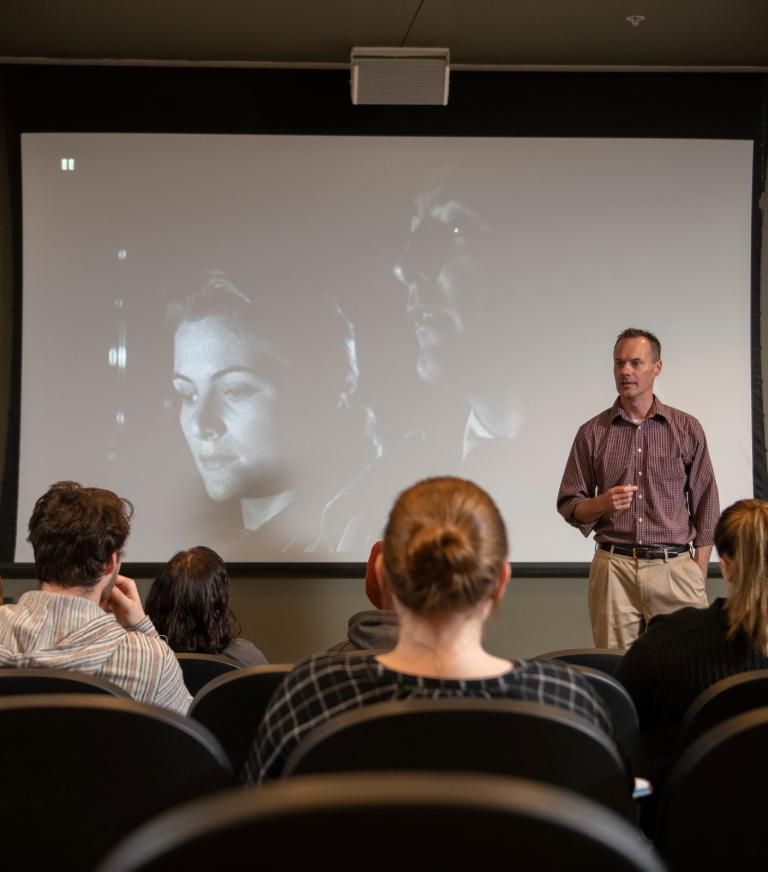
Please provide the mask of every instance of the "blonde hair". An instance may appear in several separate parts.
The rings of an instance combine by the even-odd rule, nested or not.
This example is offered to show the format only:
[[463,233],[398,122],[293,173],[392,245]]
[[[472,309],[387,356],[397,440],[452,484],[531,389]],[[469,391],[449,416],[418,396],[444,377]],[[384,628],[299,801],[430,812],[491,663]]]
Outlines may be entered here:
[[731,589],[726,605],[729,627],[728,638],[733,638],[740,632],[744,634],[755,649],[768,654],[768,502],[757,499],[748,499],[736,502],[724,511],[717,523],[714,535],[715,542],[719,555],[731,561],[728,576]]
[[423,615],[449,611],[463,611],[486,599],[497,587],[508,552],[506,532],[499,510],[489,495],[476,484],[459,478],[441,477],[421,481],[400,494],[390,514],[384,537],[383,562],[385,575],[397,600],[414,613]]

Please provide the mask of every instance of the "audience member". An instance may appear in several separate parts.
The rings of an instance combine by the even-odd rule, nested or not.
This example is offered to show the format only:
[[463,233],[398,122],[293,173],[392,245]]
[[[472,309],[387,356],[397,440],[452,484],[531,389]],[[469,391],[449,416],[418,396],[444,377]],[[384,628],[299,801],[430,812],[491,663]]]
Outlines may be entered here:
[[29,541],[32,545],[40,589],[22,594],[17,604],[0,608],[0,667],[66,669],[102,677],[124,688],[134,699],[185,714],[191,702],[177,660],[145,614],[134,581],[119,574],[124,545],[128,535],[133,508],[130,502],[107,490],[85,487],[68,480],[55,484],[37,500],[29,522]]
[[572,711],[609,732],[609,717],[583,677],[574,668],[543,662],[509,661],[486,652],[481,644],[484,625],[502,596],[510,575],[506,531],[500,513],[489,495],[470,481],[446,477],[424,480],[401,493],[388,519],[382,552],[374,561],[380,582],[389,592],[400,622],[399,642],[387,653],[363,655],[314,655],[298,663],[276,692],[258,732],[241,778],[246,781],[265,781],[279,776],[291,751],[305,734],[337,713],[385,700],[450,697],[515,698],[551,703]]
[[229,605],[230,581],[223,559],[214,551],[204,546],[197,546],[188,550],[179,552],[171,558],[154,581],[146,602],[147,613],[160,633],[165,636],[171,648],[178,653],[195,653],[224,655],[246,666],[268,663],[265,656],[252,642],[238,637],[241,629]]
[[331,647],[328,653],[344,653],[349,651],[372,650],[389,650],[394,647],[397,641],[399,626],[397,615],[393,608],[391,594],[380,582],[375,567],[376,559],[381,552],[383,543],[379,540],[373,544],[368,559],[365,575],[365,592],[374,609],[357,612],[349,618],[347,639]]
[[714,537],[724,578],[728,587],[728,599],[718,598],[707,608],[687,607],[652,620],[646,633],[635,642],[623,657],[616,676],[629,692],[637,708],[641,730],[641,763],[638,773],[650,778],[657,790],[661,787],[674,755],[678,728],[687,710],[697,696],[713,683],[736,673],[768,667],[768,501],[749,499],[737,502],[724,511],[716,525]]

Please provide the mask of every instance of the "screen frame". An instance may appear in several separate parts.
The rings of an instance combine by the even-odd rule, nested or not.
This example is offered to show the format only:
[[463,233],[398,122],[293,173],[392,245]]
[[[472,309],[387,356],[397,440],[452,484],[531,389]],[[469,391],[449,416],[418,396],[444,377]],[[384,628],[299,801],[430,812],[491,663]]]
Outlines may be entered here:
[[[10,395],[0,519],[0,573],[19,578],[35,577],[33,564],[13,563],[18,485],[22,325],[21,134],[26,132],[235,133],[314,135],[545,137],[740,139],[753,142],[753,190],[751,257],[752,431],[754,496],[768,498],[763,407],[760,307],[761,303],[762,215],[759,202],[765,187],[768,99],[768,77],[756,74],[693,74],[458,72],[451,75],[451,95],[448,107],[354,107],[349,98],[347,70],[243,70],[9,65],[0,69],[0,104],[5,114],[4,156],[9,181],[10,283],[12,340],[1,365],[10,375]],[[229,563],[232,575],[256,577],[359,577],[364,564],[356,562]],[[589,569],[587,563],[512,563],[515,574],[528,577],[583,577]],[[139,577],[155,576],[161,564],[131,562],[124,570]]]

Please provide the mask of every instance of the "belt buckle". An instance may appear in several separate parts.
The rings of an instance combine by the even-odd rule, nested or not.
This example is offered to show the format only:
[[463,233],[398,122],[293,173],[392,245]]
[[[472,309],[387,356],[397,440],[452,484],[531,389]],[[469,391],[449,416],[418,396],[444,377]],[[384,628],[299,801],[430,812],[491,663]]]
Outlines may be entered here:
[[639,559],[638,555],[637,554],[637,547],[633,545],[632,550],[632,555],[633,559]]

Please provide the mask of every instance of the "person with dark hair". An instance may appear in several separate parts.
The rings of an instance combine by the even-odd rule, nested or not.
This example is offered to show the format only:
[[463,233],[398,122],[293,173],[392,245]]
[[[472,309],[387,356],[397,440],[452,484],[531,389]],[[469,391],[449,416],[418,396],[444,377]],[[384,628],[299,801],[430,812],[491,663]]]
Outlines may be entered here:
[[[328,300],[302,301],[302,316],[315,323],[311,342],[296,327],[296,310],[275,293],[267,301],[245,293],[223,273],[213,271],[199,288],[169,310],[174,330],[174,388],[180,400],[179,424],[209,498],[217,503],[237,505],[239,517],[219,547],[227,559],[276,559],[281,554],[339,550],[340,544],[323,527],[323,512],[343,484],[370,460],[374,452],[365,428],[365,410],[350,402],[358,384],[354,330],[337,305]],[[344,443],[343,457],[338,457],[338,445]],[[334,454],[335,463],[322,462]]]
[[545,662],[509,661],[486,652],[482,644],[483,627],[503,595],[510,575],[506,530],[497,507],[488,494],[472,482],[456,478],[446,477],[425,480],[400,493],[386,527],[382,552],[376,559],[376,572],[390,595],[401,626],[397,643],[390,652],[366,655],[314,655],[298,663],[276,692],[256,736],[252,751],[241,775],[245,782],[265,781],[279,776],[292,749],[310,730],[343,711],[386,700],[469,697],[521,699],[549,703],[572,711],[610,733],[610,719],[584,678],[574,668]]
[[595,646],[627,648],[644,630],[654,616],[674,611],[684,605],[707,606],[705,583],[719,508],[718,491],[702,425],[694,417],[662,403],[652,392],[655,380],[662,370],[661,347],[658,337],[646,330],[630,328],[620,333],[614,346],[614,376],[618,397],[612,406],[581,426],[575,437],[559,489],[556,507],[565,520],[586,535],[595,532],[596,549],[589,574],[589,609]]
[[225,564],[216,552],[204,545],[176,553],[165,565],[153,583],[146,602],[146,611],[159,633],[167,639],[169,645],[176,653],[196,653],[224,655],[245,666],[265,664],[267,660],[259,649],[248,640],[238,637],[241,629],[230,607],[230,581]]
[[641,732],[641,751],[640,774],[650,778],[655,787],[661,787],[674,756],[678,729],[690,704],[711,684],[737,673],[768,668],[768,501],[746,498],[725,509],[716,526],[714,536],[723,576],[729,589],[727,599],[718,598],[706,609],[688,607],[653,620],[648,629],[625,653],[616,676],[629,692],[637,708]]
[[67,669],[106,678],[126,690],[133,698],[185,714],[191,701],[177,661],[144,612],[134,580],[118,574],[133,512],[132,503],[107,490],[82,486],[75,482],[63,481],[51,486],[36,502],[29,523],[28,541],[32,544],[40,589],[22,594],[17,604],[0,608],[0,667]]

